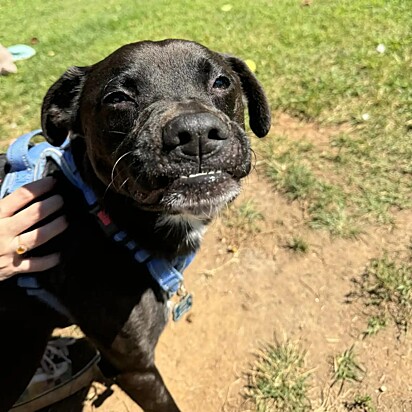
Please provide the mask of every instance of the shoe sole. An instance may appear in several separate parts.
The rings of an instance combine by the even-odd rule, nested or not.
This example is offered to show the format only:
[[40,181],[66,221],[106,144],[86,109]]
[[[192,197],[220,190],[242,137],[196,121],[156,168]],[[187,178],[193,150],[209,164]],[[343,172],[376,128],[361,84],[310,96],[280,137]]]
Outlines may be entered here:
[[34,412],[60,401],[72,395],[87,386],[96,378],[101,374],[97,364],[100,359],[100,355],[97,353],[91,361],[81,370],[77,374],[73,375],[71,379],[62,383],[32,399],[28,401],[16,404],[13,407],[9,412]]

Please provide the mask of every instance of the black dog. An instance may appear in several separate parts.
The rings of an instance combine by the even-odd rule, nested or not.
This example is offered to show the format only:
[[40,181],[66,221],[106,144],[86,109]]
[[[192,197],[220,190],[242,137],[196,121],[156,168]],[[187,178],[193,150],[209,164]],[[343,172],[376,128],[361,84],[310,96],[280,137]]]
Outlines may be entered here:
[[[251,129],[259,137],[266,136],[270,127],[270,111],[262,87],[244,62],[235,57],[216,53],[197,43],[181,40],[166,40],[158,42],[147,41],[125,45],[100,62],[88,67],[72,67],[52,86],[45,96],[42,109],[42,128],[47,141],[59,146],[69,134],[73,158],[81,177],[94,192],[100,207],[117,227],[127,232],[127,238],[149,253],[149,258],[176,263],[176,258],[189,256],[198,249],[207,225],[216,214],[239,194],[241,181],[251,170],[250,145],[244,129],[244,97],[247,101]],[[154,362],[154,348],[169,316],[167,305],[168,295],[151,274],[146,261],[138,262],[122,242],[117,242],[104,231],[85,201],[82,193],[67,180],[61,172],[54,172],[58,177],[58,190],[64,198],[69,227],[63,235],[32,252],[43,254],[57,248],[61,251],[61,265],[37,276],[39,283],[69,311],[72,319],[98,348],[114,372],[115,381],[146,411],[180,411],[165,386]],[[64,316],[17,286],[15,278],[0,283],[0,411],[5,412],[12,406],[32,377],[53,328],[68,325]]]

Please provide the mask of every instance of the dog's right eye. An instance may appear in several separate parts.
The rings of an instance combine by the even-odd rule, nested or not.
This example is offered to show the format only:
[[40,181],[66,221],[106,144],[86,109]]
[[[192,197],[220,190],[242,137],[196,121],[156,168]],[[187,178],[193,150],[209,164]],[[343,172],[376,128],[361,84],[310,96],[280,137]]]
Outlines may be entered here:
[[103,102],[107,104],[120,104],[118,103],[133,101],[131,97],[124,93],[119,91],[114,92],[110,93],[103,98]]
[[224,90],[228,89],[231,83],[230,82],[229,78],[228,78],[225,76],[218,76],[220,77],[216,78],[213,84],[213,88],[217,89]]

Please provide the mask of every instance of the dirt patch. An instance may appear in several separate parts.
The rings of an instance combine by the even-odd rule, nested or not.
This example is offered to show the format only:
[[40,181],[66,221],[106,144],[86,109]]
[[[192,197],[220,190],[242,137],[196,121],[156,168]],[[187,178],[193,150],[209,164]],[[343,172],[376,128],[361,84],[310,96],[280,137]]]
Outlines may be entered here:
[[[171,392],[183,411],[200,412],[237,412],[254,410],[241,395],[246,382],[245,374],[254,358],[254,353],[260,342],[288,339],[299,342],[307,351],[308,370],[313,368],[310,393],[314,411],[344,411],[351,410],[344,403],[345,399],[352,399],[357,393],[369,395],[379,411],[412,411],[412,355],[410,335],[397,339],[397,331],[391,325],[374,337],[362,339],[367,319],[361,304],[347,304],[345,297],[353,288],[352,278],[361,276],[370,259],[381,256],[385,251],[404,251],[411,245],[412,225],[412,213],[408,211],[398,213],[393,227],[365,227],[358,239],[352,240],[332,238],[325,232],[313,231],[306,226],[303,212],[297,203],[290,203],[280,194],[274,192],[258,167],[245,182],[243,193],[236,201],[236,206],[253,199],[254,206],[264,217],[260,224],[260,230],[245,237],[232,238],[236,232],[224,225],[223,219],[218,219],[207,232],[202,249],[186,273],[186,287],[194,294],[194,308],[187,317],[176,323],[170,323],[161,338],[157,350],[157,364]],[[107,412],[136,412],[141,410],[114,384],[109,392],[104,384],[95,382],[87,393],[79,394],[83,403],[82,409],[71,409],[74,400],[63,402],[56,411],[75,410]],[[333,380],[332,358],[352,346],[365,373],[362,382],[345,384],[339,394],[338,387],[329,388]],[[304,254],[289,248],[290,240],[298,236],[309,246]],[[290,119],[282,118],[289,137],[291,133]],[[318,129],[316,139],[321,142],[328,138]]]

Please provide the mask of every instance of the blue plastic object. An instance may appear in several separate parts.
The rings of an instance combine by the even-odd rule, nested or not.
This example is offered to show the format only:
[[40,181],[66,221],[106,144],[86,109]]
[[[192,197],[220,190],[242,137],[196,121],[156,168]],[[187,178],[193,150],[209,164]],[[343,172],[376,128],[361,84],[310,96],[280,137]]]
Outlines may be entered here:
[[30,58],[31,57],[36,54],[36,51],[31,47],[27,45],[22,44],[18,44],[16,45],[12,45],[7,48],[9,52],[10,52],[13,58],[13,61],[21,60]]

